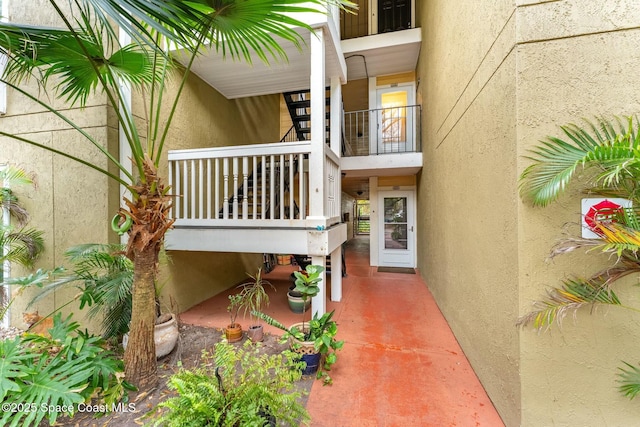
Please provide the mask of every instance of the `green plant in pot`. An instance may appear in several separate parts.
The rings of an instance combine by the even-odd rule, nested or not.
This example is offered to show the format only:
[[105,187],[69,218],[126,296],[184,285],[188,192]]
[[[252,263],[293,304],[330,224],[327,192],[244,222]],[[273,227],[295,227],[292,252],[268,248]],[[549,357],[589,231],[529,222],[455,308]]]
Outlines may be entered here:
[[[302,314],[302,322],[294,324],[289,328],[285,327],[282,323],[264,313],[253,311],[253,315],[260,318],[270,325],[279,328],[285,332],[282,338],[282,342],[289,341],[293,350],[302,355],[302,360],[307,364],[303,374],[309,374],[316,373],[318,379],[322,378],[325,384],[331,384],[332,380],[327,372],[336,361],[337,357],[336,351],[343,347],[344,342],[336,340],[337,324],[333,319],[334,311],[326,313],[318,318],[317,312],[309,322],[305,322],[305,310]],[[306,275],[296,271],[296,291],[300,292],[304,301],[313,297],[319,293],[319,284],[324,267],[315,265],[308,265],[305,270]]]
[[319,291],[318,283],[321,281],[321,274],[324,270],[324,267],[316,265],[307,265],[303,271],[298,271],[291,273],[294,279],[294,286],[289,291],[287,295],[290,308],[294,313],[303,313],[303,321],[305,312],[309,307],[311,302],[311,298],[317,295]]
[[225,335],[228,342],[237,342],[241,340],[243,335],[242,326],[236,321],[239,311],[242,307],[242,294],[233,294],[229,296],[229,304],[227,310],[230,316],[230,321],[229,325],[225,329]]
[[269,305],[269,297],[264,286],[271,286],[275,292],[276,289],[269,281],[262,278],[262,268],[259,268],[255,276],[248,274],[250,280],[238,286],[242,288],[240,293],[241,301],[241,307],[244,308],[244,315],[249,311],[252,321],[247,331],[248,336],[252,342],[259,342],[263,340],[264,336],[264,330],[259,317],[253,315],[253,311],[261,311],[264,306]]

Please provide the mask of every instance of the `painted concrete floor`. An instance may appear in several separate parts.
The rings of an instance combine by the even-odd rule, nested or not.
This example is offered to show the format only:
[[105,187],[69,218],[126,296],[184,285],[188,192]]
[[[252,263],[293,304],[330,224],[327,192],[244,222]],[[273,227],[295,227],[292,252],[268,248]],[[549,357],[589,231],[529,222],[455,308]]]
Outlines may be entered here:
[[[332,370],[333,386],[323,386],[320,380],[314,383],[307,404],[314,427],[382,426],[475,427],[499,427],[504,425],[458,344],[428,289],[418,274],[378,273],[376,268],[369,265],[368,240],[366,236],[350,240],[346,249],[347,277],[343,279],[343,300],[338,303],[327,301],[327,310],[336,310],[334,318],[339,324],[338,338],[345,341],[344,348],[338,354],[338,361]],[[264,311],[287,325],[301,321],[300,315],[290,312],[286,299],[290,273],[297,267],[280,266],[265,276],[278,290],[270,293],[271,305]],[[181,322],[212,327],[224,327],[228,322],[226,310],[228,293],[222,293],[192,308],[181,315]],[[279,330],[266,327],[267,332],[280,334]]]

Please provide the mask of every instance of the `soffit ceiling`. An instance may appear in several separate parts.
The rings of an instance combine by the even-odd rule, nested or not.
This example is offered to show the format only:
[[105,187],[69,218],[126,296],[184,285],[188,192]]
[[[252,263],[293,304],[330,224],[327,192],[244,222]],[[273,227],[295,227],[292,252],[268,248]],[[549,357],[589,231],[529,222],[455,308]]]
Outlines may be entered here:
[[[272,61],[268,66],[253,54],[253,64],[229,58],[223,59],[222,54],[211,48],[204,51],[196,60],[192,68],[194,73],[229,99],[263,95],[306,89],[310,88],[310,51],[309,47],[311,32],[300,32],[304,43],[301,50],[285,40],[279,40],[287,55],[287,61]],[[329,34],[325,31],[326,53],[326,76],[342,75],[339,58],[343,54],[347,67],[347,80],[353,80],[412,71],[416,69],[421,43],[421,28],[412,29],[341,41],[342,52],[331,48],[333,42]],[[180,52],[175,50],[174,54],[180,61]],[[187,61],[183,57],[182,64]]]
[[412,29],[357,38],[342,41],[342,48],[347,65],[348,75],[348,80],[354,80],[377,76],[382,76],[412,71],[416,69],[421,43],[421,28]]
[[[271,64],[267,65],[254,54],[252,64],[227,57],[223,59],[222,54],[213,48],[208,49],[199,56],[192,67],[192,71],[228,99],[256,96],[306,89],[310,88],[310,41],[311,33],[307,31],[300,33],[304,42],[300,51],[291,43],[281,39],[277,40],[285,50],[288,60],[277,62],[269,58]],[[331,37],[325,33],[326,51],[326,77],[342,75],[339,59],[341,53],[331,48]],[[186,60],[180,58],[180,52],[176,51],[174,55],[184,64]]]

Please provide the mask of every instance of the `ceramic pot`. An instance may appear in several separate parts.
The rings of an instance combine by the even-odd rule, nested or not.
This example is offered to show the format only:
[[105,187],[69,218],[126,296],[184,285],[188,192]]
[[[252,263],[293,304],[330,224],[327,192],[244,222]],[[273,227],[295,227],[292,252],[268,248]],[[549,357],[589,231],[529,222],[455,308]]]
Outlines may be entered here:
[[247,331],[247,335],[252,342],[259,342],[263,341],[264,337],[264,329],[262,325],[251,325]]
[[302,313],[308,311],[311,305],[311,299],[307,300],[306,304],[304,303],[302,298],[298,292],[290,291],[287,294],[289,306],[291,310],[295,313]]
[[[307,364],[303,371],[303,375],[310,375],[316,373],[320,364],[321,355],[315,348],[313,341],[301,341],[291,337],[292,350],[302,356],[302,360]],[[290,329],[294,327],[299,328],[297,329],[302,330],[303,323],[302,322],[291,325]]]
[[[156,358],[160,358],[169,354],[175,348],[179,335],[178,325],[174,315],[170,313],[170,318],[168,321],[155,325],[154,334],[154,339],[156,351]],[[126,350],[129,335],[128,333],[123,336],[122,345]]]
[[230,343],[237,342],[241,340],[242,340],[243,334],[242,327],[241,325],[236,323],[237,324],[232,325],[228,325],[226,329],[225,328],[225,333],[227,340]]

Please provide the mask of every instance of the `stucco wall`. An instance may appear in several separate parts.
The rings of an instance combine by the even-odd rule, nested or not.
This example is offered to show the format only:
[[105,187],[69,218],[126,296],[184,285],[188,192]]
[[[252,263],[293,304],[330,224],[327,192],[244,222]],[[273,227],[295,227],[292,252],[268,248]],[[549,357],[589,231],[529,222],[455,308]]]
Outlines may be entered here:
[[[180,100],[179,109],[171,128],[168,139],[168,149],[176,149],[240,145],[258,143],[277,142],[280,138],[280,94],[232,100],[228,100],[193,74]],[[246,273],[255,274],[262,263],[262,254],[187,252],[169,251],[170,262],[164,267],[160,278],[164,302],[168,304],[173,300],[179,311],[183,311],[200,302],[246,279]],[[166,175],[166,157],[161,164],[161,171]]]
[[[44,230],[45,251],[35,268],[49,268],[65,264],[64,251],[73,245],[94,242],[106,242],[114,239],[107,221],[109,213],[114,212],[117,206],[117,187],[104,176],[76,162],[33,146],[7,138],[0,138],[0,163],[6,162],[23,168],[34,175],[36,186],[32,188],[22,186],[15,189],[21,202],[31,214],[30,226]],[[47,112],[41,106],[8,89],[7,102],[7,115],[0,117],[0,129],[63,151],[68,151],[103,168],[109,167],[103,155],[68,125]],[[84,128],[102,145],[115,149],[111,133],[106,126],[106,107],[104,97],[98,95],[90,98],[85,108],[63,111],[75,122]],[[77,293],[76,289],[68,288],[57,292],[27,309],[26,305],[36,292],[28,292],[12,306],[10,322],[14,325],[23,328],[22,311],[37,311],[42,315],[47,315],[56,307],[64,305]],[[9,16],[13,21],[55,25],[54,15],[48,2],[43,1],[25,2],[10,1],[9,6]],[[29,272],[14,266],[11,276],[18,276]],[[63,310],[64,315],[78,309],[78,304],[72,304]],[[57,107],[63,107],[64,103],[49,97],[47,101]],[[39,93],[35,85],[29,85],[32,93]]]
[[[418,69],[420,101],[423,105],[425,166],[419,177],[419,267],[473,366],[507,426],[637,426],[640,407],[616,392],[616,369],[622,360],[637,362],[637,349],[631,344],[640,338],[639,317],[623,310],[600,310],[591,316],[586,310],[578,315],[576,324],[567,318],[563,328],[538,335],[533,329],[516,330],[515,320],[531,308],[531,302],[544,294],[545,288],[572,274],[586,275],[607,264],[605,258],[578,253],[559,257],[550,263],[545,261],[567,222],[579,222],[580,194],[576,185],[556,203],[546,208],[533,208],[521,201],[517,191],[517,178],[529,162],[523,157],[536,142],[549,134],[559,135],[557,126],[601,114],[610,115],[638,114],[640,78],[634,71],[640,60],[640,17],[636,1],[601,2],[596,0],[451,2],[438,0],[417,5],[424,39]],[[620,286],[621,299],[637,303],[637,289]]]
[[417,2],[423,38],[418,69],[418,99],[423,107],[423,147],[425,163],[418,180],[418,266],[469,360],[504,420],[510,426],[519,426],[520,410],[519,350],[518,333],[514,325],[518,313],[518,268],[516,136],[516,93],[515,80],[516,58],[512,50],[515,30],[510,1],[441,1]]
[[[631,71],[640,65],[640,10],[636,1],[603,2],[593,0],[567,1],[524,5],[517,10],[517,120],[518,172],[530,163],[521,156],[540,139],[547,135],[562,136],[557,126],[600,115],[612,116],[638,113],[640,105],[640,75]],[[522,426],[554,425],[559,426],[630,426],[639,424],[640,408],[637,401],[630,401],[617,392],[616,375],[622,359],[634,363],[639,359],[637,346],[629,345],[640,338],[640,316],[624,310],[609,309],[589,315],[588,310],[581,312],[574,323],[569,317],[562,328],[540,335],[529,329],[521,332]],[[553,263],[544,263],[550,248],[561,235],[564,224],[579,221],[581,195],[574,185],[566,196],[546,208],[533,208],[520,202],[519,209],[520,310],[525,313],[531,306],[531,301],[542,295],[547,285],[557,285],[560,279],[573,275],[590,275],[606,264],[606,259],[596,254],[578,254],[556,258]],[[624,302],[637,306],[637,288],[628,285],[638,281],[635,277],[625,285],[615,286]],[[578,227],[574,226],[568,230],[578,234]]]

